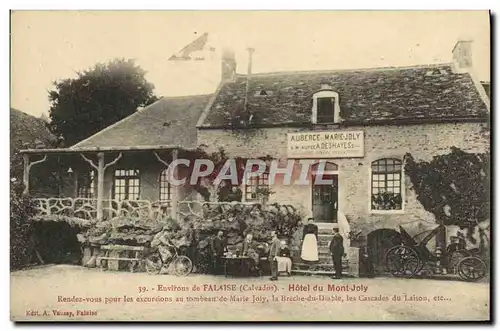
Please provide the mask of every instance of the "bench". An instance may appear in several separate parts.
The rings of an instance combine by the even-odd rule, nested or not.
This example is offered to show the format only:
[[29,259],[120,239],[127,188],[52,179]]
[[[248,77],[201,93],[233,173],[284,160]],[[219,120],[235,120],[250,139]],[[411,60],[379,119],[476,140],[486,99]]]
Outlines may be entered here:
[[[103,261],[108,261],[108,269],[113,270],[119,270],[119,261],[129,261],[129,271],[134,273],[135,267],[143,261],[142,254],[140,254],[144,251],[144,247],[137,246],[117,245],[104,245],[100,248],[105,252],[104,256],[97,257],[96,264],[100,266],[101,271],[104,270],[104,266]],[[119,256],[123,251],[129,256],[132,252],[134,257],[124,256]],[[109,262],[116,261],[116,263],[112,264]]]

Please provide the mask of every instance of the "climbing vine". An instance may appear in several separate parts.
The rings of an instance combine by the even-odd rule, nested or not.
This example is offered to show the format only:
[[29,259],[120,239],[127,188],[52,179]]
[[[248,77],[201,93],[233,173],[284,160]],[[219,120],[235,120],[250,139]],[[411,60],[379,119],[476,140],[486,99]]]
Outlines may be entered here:
[[[240,187],[243,183],[246,164],[249,158],[239,157],[229,157],[223,148],[219,148],[216,152],[208,153],[201,147],[196,150],[194,159],[200,159],[209,160],[214,163],[214,170],[209,174],[198,180],[193,187],[206,201],[215,200],[220,202],[224,201],[228,202],[233,201],[241,201],[243,192]],[[226,174],[228,169],[224,169],[224,166],[229,159],[233,160],[236,169],[237,177],[237,185],[235,185],[228,179],[223,179],[220,183],[216,183],[216,179],[223,170]],[[257,158],[266,162],[272,158],[269,155]],[[202,171],[206,171],[207,167],[203,164],[200,169]],[[191,163],[193,168],[194,162]],[[233,169],[229,169],[229,171],[233,171]]]
[[410,153],[405,155],[405,172],[410,178],[419,201],[426,210],[434,214],[438,222],[447,225],[457,225],[462,229],[467,228],[471,230],[481,223],[490,219],[490,155],[486,153],[468,153],[453,146],[450,153],[436,156],[429,162],[423,161],[416,161]]

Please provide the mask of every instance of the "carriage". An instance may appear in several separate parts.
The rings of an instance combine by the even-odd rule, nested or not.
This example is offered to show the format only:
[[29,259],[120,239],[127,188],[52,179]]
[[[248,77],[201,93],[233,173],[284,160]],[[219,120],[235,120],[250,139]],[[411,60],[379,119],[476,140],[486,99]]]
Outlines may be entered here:
[[393,275],[399,277],[413,277],[422,271],[426,266],[435,273],[439,273],[442,267],[459,276],[462,280],[469,281],[478,281],[486,276],[488,269],[485,259],[481,251],[477,249],[468,250],[462,249],[449,252],[448,249],[440,254],[438,249],[434,254],[427,247],[428,242],[440,232],[444,227],[444,225],[440,225],[429,232],[418,242],[417,241],[419,234],[413,237],[400,225],[400,232],[399,243],[389,249],[386,254],[386,266],[388,271]]

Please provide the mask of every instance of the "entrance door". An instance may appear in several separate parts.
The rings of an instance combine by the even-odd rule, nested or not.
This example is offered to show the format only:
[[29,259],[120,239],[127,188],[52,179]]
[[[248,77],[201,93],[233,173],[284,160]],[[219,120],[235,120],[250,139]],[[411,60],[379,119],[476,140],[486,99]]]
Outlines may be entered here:
[[386,259],[386,255],[389,249],[395,246],[400,244],[402,241],[401,234],[395,230],[391,229],[381,228],[373,231],[368,234],[367,239],[367,244],[368,254],[370,257],[373,268],[375,274],[383,274],[387,272]]
[[313,180],[312,193],[312,206],[313,216],[316,222],[325,223],[337,223],[338,197],[338,175],[323,174],[322,176],[323,180],[329,180],[333,182],[332,184],[315,184]]

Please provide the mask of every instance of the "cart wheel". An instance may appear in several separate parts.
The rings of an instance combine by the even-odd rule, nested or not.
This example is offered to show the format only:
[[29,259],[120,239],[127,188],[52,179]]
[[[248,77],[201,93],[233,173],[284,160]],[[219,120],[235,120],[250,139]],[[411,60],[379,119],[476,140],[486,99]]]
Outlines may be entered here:
[[480,259],[476,257],[466,257],[458,262],[457,271],[458,269],[458,274],[462,280],[469,281],[478,281],[485,277],[487,271],[487,267],[485,262]]
[[181,255],[177,257],[173,263],[174,263],[174,271],[176,275],[181,276],[185,276],[192,272],[193,265],[192,261],[186,256]]
[[153,254],[145,258],[144,263],[145,268],[147,273],[150,274],[159,274],[163,264],[158,254]]
[[390,248],[386,255],[386,262],[387,270],[393,275],[399,277],[412,277],[419,271],[423,268],[423,263],[419,257],[417,253],[413,248],[406,246],[397,246]]

